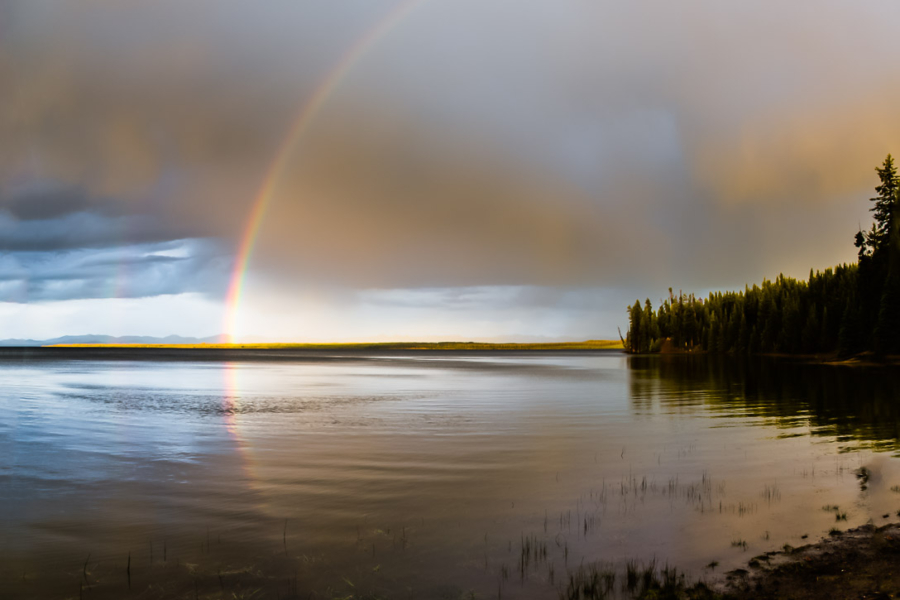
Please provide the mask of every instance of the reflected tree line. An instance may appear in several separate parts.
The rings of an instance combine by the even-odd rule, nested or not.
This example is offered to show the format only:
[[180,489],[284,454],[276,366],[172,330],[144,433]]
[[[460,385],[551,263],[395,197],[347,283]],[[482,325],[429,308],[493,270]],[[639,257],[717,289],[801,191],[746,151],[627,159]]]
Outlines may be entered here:
[[731,415],[762,418],[784,428],[808,427],[811,435],[836,436],[843,440],[855,440],[882,450],[897,450],[900,439],[900,405],[896,400],[900,395],[900,375],[896,371],[875,368],[837,367],[763,357],[737,357],[715,356],[678,357],[664,356],[634,356],[629,359],[631,398],[636,408],[652,412],[659,406],[670,411],[688,410],[698,406],[726,410]]
[[808,280],[800,280],[780,275],[773,281],[766,280],[737,292],[713,292],[705,299],[689,294],[671,292],[655,310],[648,298],[643,304],[639,301],[629,308],[629,328],[625,341],[625,348],[632,353],[695,352],[749,354],[770,353],[837,353],[847,355],[870,351],[880,354],[900,353],[900,195],[900,179],[892,156],[888,155],[881,166],[876,168],[879,179],[875,197],[871,198],[873,221],[871,229],[855,234],[858,262],[810,273]]

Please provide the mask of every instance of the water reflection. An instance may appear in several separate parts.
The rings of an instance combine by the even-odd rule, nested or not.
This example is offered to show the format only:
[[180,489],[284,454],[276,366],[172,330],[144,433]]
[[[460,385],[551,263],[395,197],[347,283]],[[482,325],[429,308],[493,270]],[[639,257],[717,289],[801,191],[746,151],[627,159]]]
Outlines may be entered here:
[[[833,368],[780,361],[741,361],[695,357],[627,357],[618,353],[487,354],[435,353],[318,355],[313,353],[92,353],[78,355],[29,353],[0,356],[0,589],[10,597],[74,597],[87,585],[93,598],[117,598],[161,584],[169,596],[237,595],[259,587],[264,597],[376,595],[380,597],[455,598],[471,591],[482,597],[554,598],[568,571],[598,560],[618,566],[630,558],[668,560],[701,577],[708,562],[737,567],[752,554],[828,534],[836,516],[817,507],[840,504],[849,528],[900,508],[898,463],[882,450],[897,451],[896,372]],[[872,470],[866,491],[861,490],[852,472],[863,464]],[[123,574],[131,559],[131,581]]]
[[892,368],[833,366],[780,358],[749,358],[670,356],[640,356],[630,358],[630,393],[638,413],[660,410],[675,412],[701,408],[719,413],[729,418],[752,417],[760,419],[760,424],[785,429],[807,428],[810,435],[834,437],[848,449],[860,446],[897,453],[900,430],[900,370]]

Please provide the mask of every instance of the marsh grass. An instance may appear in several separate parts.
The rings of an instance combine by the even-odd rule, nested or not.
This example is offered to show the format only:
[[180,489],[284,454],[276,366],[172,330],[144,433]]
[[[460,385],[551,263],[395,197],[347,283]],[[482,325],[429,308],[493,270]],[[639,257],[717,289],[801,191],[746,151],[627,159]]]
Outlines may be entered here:
[[765,485],[764,490],[762,493],[762,497],[770,504],[774,501],[777,501],[781,499],[781,493],[776,483],[771,484],[773,485]]
[[570,573],[566,587],[560,590],[559,596],[560,600],[599,600],[616,597],[634,598],[641,600],[684,600],[714,598],[719,597],[709,590],[702,582],[689,584],[684,574],[666,565],[659,569],[655,560],[644,564],[631,559],[626,563],[624,580],[617,589],[616,584],[618,578],[615,569],[599,564],[584,566]]
[[585,567],[581,567],[575,571],[570,573],[566,587],[560,593],[560,600],[598,600],[606,598],[615,591],[614,589],[616,577],[615,571],[599,565],[592,565]]

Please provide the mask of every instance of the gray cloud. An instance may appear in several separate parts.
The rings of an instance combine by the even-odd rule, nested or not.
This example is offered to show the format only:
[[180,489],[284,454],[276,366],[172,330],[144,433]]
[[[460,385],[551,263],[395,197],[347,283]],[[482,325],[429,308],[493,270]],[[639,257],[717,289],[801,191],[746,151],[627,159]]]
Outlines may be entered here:
[[113,199],[93,197],[83,188],[39,180],[4,190],[0,195],[0,301],[15,302],[53,301],[86,298],[135,298],[194,292],[218,296],[223,293],[231,263],[231,255],[219,240],[188,238],[183,232],[191,230],[151,212],[135,212]]
[[230,262],[224,259],[220,250],[215,244],[202,240],[177,240],[169,242],[55,252],[19,252],[0,255],[0,301],[21,303],[66,300],[82,298],[137,298],[194,292],[219,295],[224,291]]
[[59,186],[43,182],[36,182],[16,190],[12,190],[0,195],[0,209],[5,208],[16,220],[30,220],[51,219],[77,212],[85,211],[91,208],[88,196],[83,190],[76,187],[69,187]]
[[39,180],[0,192],[0,251],[61,251],[167,241],[186,237],[192,229],[153,212],[136,212],[110,198],[100,198],[89,195],[83,188],[66,186],[53,182]]
[[74,212],[58,218],[22,221],[0,214],[0,250],[11,251],[37,251],[94,248],[122,244],[126,239],[130,242],[140,242],[168,237],[156,227],[151,218],[141,215],[127,215],[116,217],[108,217],[88,212]]
[[[356,289],[510,286],[525,289],[638,289],[737,286],[783,270],[797,275],[853,257],[852,237],[874,180],[872,169],[900,138],[900,73],[891,65],[900,47],[894,28],[900,9],[894,2],[758,2],[742,5],[711,1],[613,3],[572,1],[547,3],[493,2],[422,3],[359,60],[314,120],[280,176],[251,264],[260,281],[316,283]],[[341,3],[244,5],[218,2],[120,4],[84,1],[57,5],[31,0],[5,4],[0,23],[0,147],[0,250],[41,252],[45,261],[69,264],[51,251],[122,247],[187,239],[218,239],[218,261],[237,245],[254,197],[293,118],[346,50],[395,5],[388,1],[350,7]],[[158,283],[136,286],[140,294],[197,288],[183,263],[204,271],[208,262],[141,258],[133,267]],[[37,283],[45,296],[90,294],[95,284]],[[91,267],[79,261],[76,281],[93,282]],[[36,269],[36,263],[20,259],[17,268]]]

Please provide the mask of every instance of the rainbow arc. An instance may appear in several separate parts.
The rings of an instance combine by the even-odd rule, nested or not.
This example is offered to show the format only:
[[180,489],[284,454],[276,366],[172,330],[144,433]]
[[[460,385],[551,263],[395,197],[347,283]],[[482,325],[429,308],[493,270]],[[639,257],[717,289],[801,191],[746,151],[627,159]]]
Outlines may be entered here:
[[321,81],[309,98],[301,107],[278,148],[273,161],[266,170],[262,183],[254,197],[251,210],[241,238],[226,297],[226,309],[224,329],[229,343],[236,343],[238,336],[238,319],[245,288],[246,275],[251,257],[268,208],[272,201],[281,175],[297,144],[340,83],[360,60],[392,29],[425,0],[406,0],[395,7],[372,27],[347,50],[338,62]]

